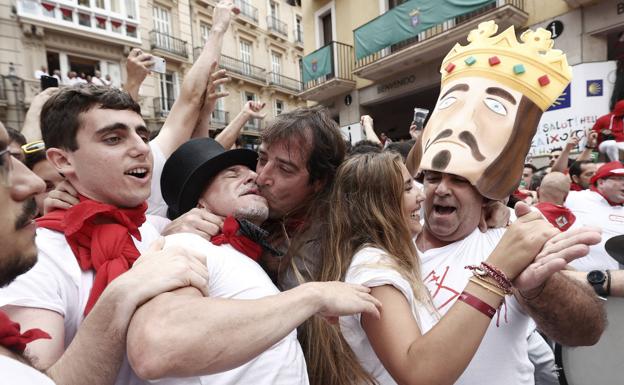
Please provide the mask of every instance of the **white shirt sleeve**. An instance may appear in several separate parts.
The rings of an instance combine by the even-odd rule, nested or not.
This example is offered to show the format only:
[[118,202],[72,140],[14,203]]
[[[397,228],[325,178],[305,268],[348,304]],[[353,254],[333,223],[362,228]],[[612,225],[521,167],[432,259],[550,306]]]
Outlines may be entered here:
[[147,214],[155,215],[163,217],[167,217],[167,209],[168,207],[162,195],[160,181],[166,159],[165,155],[155,142],[150,142],[150,146],[153,156],[153,164],[151,186],[151,193],[147,201],[148,205]]

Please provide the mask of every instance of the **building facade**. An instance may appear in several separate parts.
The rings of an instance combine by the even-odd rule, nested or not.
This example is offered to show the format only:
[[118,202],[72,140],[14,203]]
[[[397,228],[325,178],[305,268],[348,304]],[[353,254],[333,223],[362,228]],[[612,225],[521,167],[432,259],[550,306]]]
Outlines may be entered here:
[[[217,0],[3,0],[0,4],[0,26],[3,32],[0,37],[0,119],[8,126],[20,129],[27,109],[32,99],[41,89],[34,72],[45,66],[50,74],[58,69],[66,82],[69,70],[92,76],[97,69],[103,76],[110,75],[114,86],[122,86],[126,76],[125,59],[132,48],[136,47],[166,59],[166,73],[151,73],[140,88],[140,103],[143,115],[149,127],[154,130],[159,129],[176,99],[184,76],[201,50],[210,31],[212,12]],[[245,102],[252,99],[266,102],[269,117],[305,104],[297,95],[302,90],[298,64],[303,52],[302,9],[283,0],[237,0],[241,13],[232,23],[225,37],[220,64],[234,80],[226,87],[230,95],[219,103],[213,117],[213,126],[215,130],[225,127],[231,118],[240,112]],[[248,143],[254,143],[262,123],[253,121],[243,130]]]
[[[465,45],[468,33],[482,21],[495,20],[501,32],[513,24],[519,34],[528,28],[545,27],[555,33],[555,47],[566,51],[570,65],[590,62],[615,60],[622,54],[624,23],[624,2],[616,0],[593,1],[589,0],[496,0],[468,13],[444,21],[414,36],[356,60],[354,49],[354,32],[371,21],[387,17],[390,10],[406,2],[405,0],[312,0],[303,2],[305,45],[306,59],[328,46],[331,53],[331,73],[312,80],[305,79],[302,98],[328,106],[346,135],[352,128],[359,129],[359,117],[366,113],[373,117],[377,134],[384,132],[393,139],[409,138],[408,130],[414,115],[414,108],[433,109],[438,98],[440,82],[439,66],[443,58],[457,41]],[[410,15],[418,18],[418,9],[413,9]]]

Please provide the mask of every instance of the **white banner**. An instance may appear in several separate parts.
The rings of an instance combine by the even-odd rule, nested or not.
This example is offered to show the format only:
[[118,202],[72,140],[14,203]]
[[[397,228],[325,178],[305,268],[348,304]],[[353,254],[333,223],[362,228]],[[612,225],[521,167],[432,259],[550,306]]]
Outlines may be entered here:
[[609,104],[615,82],[616,72],[616,65],[615,61],[584,63],[573,66],[573,78],[570,85],[548,111],[544,112],[540,121],[528,155],[535,156],[547,154],[554,148],[563,148],[571,135],[581,138],[580,145],[584,149],[585,138],[587,131],[591,129],[598,117],[609,113]]

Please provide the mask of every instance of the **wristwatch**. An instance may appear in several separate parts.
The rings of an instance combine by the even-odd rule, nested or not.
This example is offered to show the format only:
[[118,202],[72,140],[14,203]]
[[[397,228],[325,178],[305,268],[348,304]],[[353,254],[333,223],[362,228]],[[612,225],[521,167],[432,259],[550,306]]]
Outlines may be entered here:
[[604,287],[604,283],[607,281],[607,275],[603,271],[599,270],[592,270],[587,275],[587,280],[593,288],[597,295],[604,297],[607,296],[607,292]]

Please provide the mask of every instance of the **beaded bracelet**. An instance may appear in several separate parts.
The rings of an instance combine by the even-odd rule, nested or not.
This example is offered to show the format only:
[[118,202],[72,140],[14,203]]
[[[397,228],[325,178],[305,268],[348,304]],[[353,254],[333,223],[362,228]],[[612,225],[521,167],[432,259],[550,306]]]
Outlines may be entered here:
[[477,310],[491,319],[496,313],[496,309],[490,305],[483,301],[477,297],[465,291],[463,291],[458,298],[458,300],[463,302],[467,304]]

